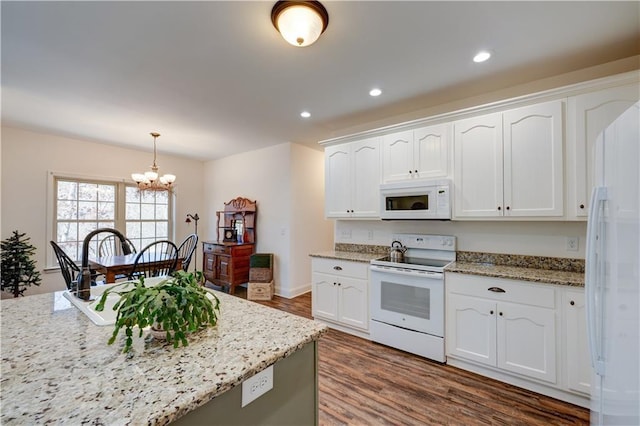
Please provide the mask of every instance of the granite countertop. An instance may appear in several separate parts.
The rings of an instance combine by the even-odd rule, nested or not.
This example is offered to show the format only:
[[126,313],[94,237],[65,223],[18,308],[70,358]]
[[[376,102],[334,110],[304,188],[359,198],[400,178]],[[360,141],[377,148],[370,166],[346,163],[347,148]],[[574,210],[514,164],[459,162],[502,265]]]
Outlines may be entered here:
[[332,259],[352,261],[364,263],[368,263],[372,260],[381,258],[389,255],[389,246],[372,245],[362,244],[336,243],[333,250],[309,254],[312,257]]
[[161,425],[169,423],[241,383],[247,378],[295,352],[308,343],[318,339],[328,328],[320,323],[216,291],[221,303],[221,314],[217,326],[192,334],[188,346],[175,349],[148,336],[136,338],[130,355],[121,353],[124,342],[122,330],[115,344],[106,345],[114,326],[96,326],[64,297],[61,292],[0,301],[2,328],[0,332],[2,346],[0,424],[140,424]]
[[352,261],[366,263],[370,262],[372,260],[384,257],[384,254],[368,253],[363,253],[347,251],[340,251],[333,250],[329,251],[309,254],[311,257],[333,259]]
[[522,280],[539,283],[580,287],[584,287],[584,273],[558,270],[544,269],[533,267],[512,266],[506,265],[456,261],[445,268],[445,272],[452,272],[518,280]]

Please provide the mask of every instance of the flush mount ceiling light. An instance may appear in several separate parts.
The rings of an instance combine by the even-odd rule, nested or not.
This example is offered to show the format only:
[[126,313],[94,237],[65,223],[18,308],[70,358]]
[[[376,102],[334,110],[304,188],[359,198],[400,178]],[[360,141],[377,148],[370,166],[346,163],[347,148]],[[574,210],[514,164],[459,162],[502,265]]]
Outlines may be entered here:
[[301,117],[305,118],[309,118],[311,116],[310,112],[306,111],[302,111],[300,114]]
[[480,51],[474,56],[473,61],[477,63],[479,63],[483,62],[487,60],[491,57],[491,53],[487,51]]
[[375,97],[380,96],[382,92],[381,89],[377,88],[374,88],[370,90],[369,95],[373,97]]
[[134,173],[130,175],[135,182],[140,190],[163,191],[171,191],[173,182],[176,180],[176,176],[171,174],[166,174],[160,177],[158,174],[158,167],[156,164],[156,140],[161,134],[152,131],[151,135],[154,139],[154,148],[153,165],[151,166],[151,170],[144,173]]
[[271,19],[274,26],[288,43],[298,47],[304,47],[313,44],[325,30],[328,25],[329,17],[327,11],[321,3],[317,1],[277,1],[273,7],[271,13]]

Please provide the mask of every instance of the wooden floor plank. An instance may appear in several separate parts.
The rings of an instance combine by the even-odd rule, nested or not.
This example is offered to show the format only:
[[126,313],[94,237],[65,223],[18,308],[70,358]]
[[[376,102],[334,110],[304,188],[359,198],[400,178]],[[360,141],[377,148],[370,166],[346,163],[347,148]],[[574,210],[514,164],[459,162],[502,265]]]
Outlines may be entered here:
[[[321,426],[344,425],[554,425],[589,425],[589,410],[450,366],[444,365],[335,330],[331,330],[319,341],[319,422]],[[311,319],[311,294],[307,294],[291,299],[287,299],[276,296],[270,301],[261,301],[259,303]],[[236,296],[246,298],[246,290],[238,287]]]

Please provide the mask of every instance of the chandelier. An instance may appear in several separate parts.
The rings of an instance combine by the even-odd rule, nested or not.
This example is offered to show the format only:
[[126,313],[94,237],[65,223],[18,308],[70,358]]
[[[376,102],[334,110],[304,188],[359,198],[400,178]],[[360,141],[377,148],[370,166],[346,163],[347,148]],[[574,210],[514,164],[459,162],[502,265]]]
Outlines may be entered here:
[[172,185],[176,179],[176,176],[172,174],[166,174],[159,177],[158,172],[158,167],[156,164],[156,139],[161,135],[156,132],[150,132],[151,135],[154,139],[154,148],[153,165],[151,166],[151,170],[144,173],[132,173],[131,176],[140,190],[163,191],[172,191]]

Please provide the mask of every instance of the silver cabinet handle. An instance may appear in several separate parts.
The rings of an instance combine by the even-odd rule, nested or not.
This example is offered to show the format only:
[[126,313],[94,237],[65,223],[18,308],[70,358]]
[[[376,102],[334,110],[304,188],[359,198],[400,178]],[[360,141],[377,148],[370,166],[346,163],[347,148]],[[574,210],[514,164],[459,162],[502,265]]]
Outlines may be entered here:
[[490,287],[492,288],[488,288],[488,291],[499,293],[503,293],[507,292],[503,289],[498,287]]

